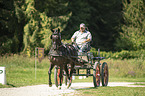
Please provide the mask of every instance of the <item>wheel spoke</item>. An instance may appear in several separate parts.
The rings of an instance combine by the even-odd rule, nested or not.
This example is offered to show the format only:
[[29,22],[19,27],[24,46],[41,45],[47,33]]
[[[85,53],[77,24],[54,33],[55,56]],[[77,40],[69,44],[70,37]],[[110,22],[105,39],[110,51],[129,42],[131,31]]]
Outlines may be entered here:
[[60,73],[60,69],[58,69],[57,78],[58,85],[60,84],[59,80],[60,81],[59,75]]
[[99,66],[97,66],[96,71],[96,83],[98,87],[100,83],[100,70]]
[[102,66],[102,86],[107,86],[108,82],[108,68],[107,63],[103,63]]
[[94,74],[93,72],[94,76],[93,77],[94,87],[99,87],[100,85],[100,64],[96,62],[94,66]]

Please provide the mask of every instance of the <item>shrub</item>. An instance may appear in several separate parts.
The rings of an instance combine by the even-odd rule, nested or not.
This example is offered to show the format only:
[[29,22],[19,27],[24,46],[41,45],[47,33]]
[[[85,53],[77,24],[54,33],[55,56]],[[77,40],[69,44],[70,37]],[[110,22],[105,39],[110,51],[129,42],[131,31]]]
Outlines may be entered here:
[[108,59],[104,61],[107,62],[109,67],[109,71],[110,77],[138,77],[136,78],[141,77],[145,77],[145,71],[144,73],[145,67],[145,61],[142,59],[130,59],[126,60],[128,59],[123,60],[115,59],[117,60],[113,59]]
[[[129,59],[140,58],[144,59],[145,57],[145,50],[131,51],[123,50],[119,52],[109,52],[101,51],[100,54],[101,57],[105,57],[106,59],[110,58],[111,59],[123,59],[121,60],[125,59]],[[91,49],[91,52],[93,52],[93,54],[96,58],[98,56],[98,52],[94,49]]]

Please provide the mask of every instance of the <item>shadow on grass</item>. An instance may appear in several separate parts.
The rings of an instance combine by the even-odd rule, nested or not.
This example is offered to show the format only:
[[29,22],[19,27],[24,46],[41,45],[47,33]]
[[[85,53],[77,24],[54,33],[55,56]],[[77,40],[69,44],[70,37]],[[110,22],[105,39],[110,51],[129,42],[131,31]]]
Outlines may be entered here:
[[73,88],[72,86],[72,89],[77,90],[81,90],[94,89],[98,89],[98,87],[91,87],[79,88]]
[[0,88],[8,88],[17,87],[15,85],[8,83],[6,85],[0,84]]
[[8,83],[7,84],[7,85],[13,87],[17,87],[15,85]]

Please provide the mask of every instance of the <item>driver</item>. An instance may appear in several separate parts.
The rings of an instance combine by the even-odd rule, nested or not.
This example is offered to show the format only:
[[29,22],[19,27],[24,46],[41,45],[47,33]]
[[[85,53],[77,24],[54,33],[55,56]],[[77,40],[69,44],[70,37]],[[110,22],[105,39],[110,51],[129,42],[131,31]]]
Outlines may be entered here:
[[86,27],[84,23],[81,23],[80,26],[80,30],[75,32],[72,37],[71,39],[73,43],[74,41],[76,43],[79,50],[77,51],[81,52],[85,52],[86,50],[90,50],[90,41],[92,40],[92,36],[90,32],[86,30]]

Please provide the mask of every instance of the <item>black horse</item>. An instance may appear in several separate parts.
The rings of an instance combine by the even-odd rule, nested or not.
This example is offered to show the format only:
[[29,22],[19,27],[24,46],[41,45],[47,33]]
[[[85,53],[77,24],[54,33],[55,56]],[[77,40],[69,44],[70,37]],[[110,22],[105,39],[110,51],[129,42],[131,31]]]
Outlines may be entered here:
[[[58,83],[61,89],[63,74],[63,69],[65,70],[66,74],[67,78],[68,76],[69,85],[68,83],[68,88],[70,87],[72,80],[72,74],[74,69],[75,63],[77,59],[73,57],[76,57],[77,55],[77,51],[73,46],[69,44],[65,44],[65,45],[61,42],[61,38],[60,29],[56,29],[51,31],[53,32],[51,36],[52,42],[52,46],[49,52],[50,66],[48,73],[49,75],[49,84],[50,88],[52,86],[51,77],[51,71],[56,64],[57,68],[58,66],[60,70],[58,78],[59,82],[58,80],[59,83]],[[70,64],[71,66],[70,72],[69,73],[68,66],[66,65]]]

